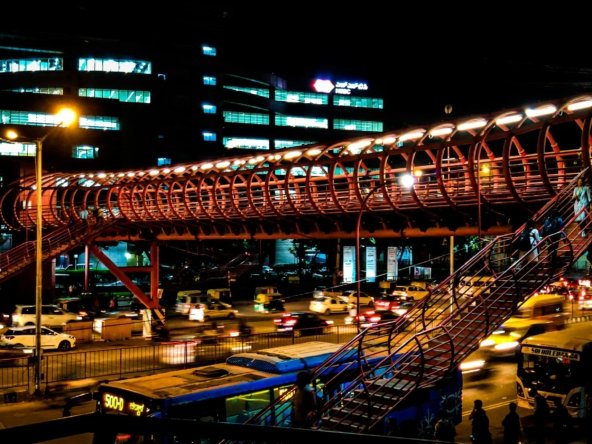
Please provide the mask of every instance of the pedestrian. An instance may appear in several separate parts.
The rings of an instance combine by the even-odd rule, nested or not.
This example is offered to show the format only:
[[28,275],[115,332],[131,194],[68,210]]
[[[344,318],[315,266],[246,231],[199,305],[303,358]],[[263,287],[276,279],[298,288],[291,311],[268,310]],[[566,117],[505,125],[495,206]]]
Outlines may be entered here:
[[317,409],[317,397],[308,387],[311,381],[310,373],[303,371],[297,374],[296,390],[292,399],[292,427],[309,428],[315,423],[315,416]]
[[556,266],[556,259],[560,241],[562,237],[562,230],[564,226],[564,221],[558,212],[554,209],[552,209],[549,215],[545,219],[543,224],[542,233],[543,238],[547,237],[548,253],[550,263],[553,268]]
[[575,221],[579,223],[582,237],[586,237],[586,228],[588,221],[588,213],[591,201],[592,201],[589,186],[582,181],[584,180],[580,177],[577,182],[577,185],[574,189],[572,196],[574,203],[574,209]]
[[549,408],[546,400],[540,393],[536,392],[534,399],[534,408],[533,415],[534,419],[535,437],[535,444],[544,444],[546,439],[546,428],[550,418]]
[[520,418],[517,412],[517,404],[512,401],[509,405],[509,413],[504,417],[502,421],[502,425],[504,430],[504,444],[518,444],[521,440],[521,434],[522,436]]
[[474,444],[492,444],[492,438],[489,429],[489,419],[484,409],[482,400],[476,399],[474,402],[474,406],[472,411],[469,416],[472,423],[472,429],[471,439]]
[[558,444],[568,443],[571,437],[572,431],[572,425],[571,423],[572,419],[567,409],[560,399],[554,399],[554,408],[552,416],[555,441]]
[[116,311],[117,309],[117,302],[115,298],[113,297],[112,297],[109,302],[109,311]]
[[439,417],[434,426],[434,439],[438,441],[453,442],[455,441],[456,432],[454,424],[452,420],[445,413],[440,413]]
[[533,261],[538,261],[538,248],[537,246],[541,239],[538,229],[535,226],[533,221],[529,219],[526,223],[526,226],[518,239],[517,249],[518,249],[520,258],[528,254],[528,256],[522,265],[522,266],[526,263]]

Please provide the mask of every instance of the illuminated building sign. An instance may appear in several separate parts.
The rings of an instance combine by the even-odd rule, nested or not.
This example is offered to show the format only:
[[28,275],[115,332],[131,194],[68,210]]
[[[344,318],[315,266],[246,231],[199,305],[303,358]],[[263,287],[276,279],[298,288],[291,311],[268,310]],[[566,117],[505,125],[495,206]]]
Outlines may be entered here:
[[146,404],[126,399],[122,396],[110,393],[103,393],[101,403],[104,410],[109,410],[127,414],[134,416],[141,416],[147,413],[148,411]]
[[316,79],[313,84],[313,87],[316,92],[323,93],[330,93],[335,87],[332,81],[331,80],[321,79]]
[[324,79],[316,79],[313,83],[313,88],[316,92],[329,94],[329,93],[333,92],[336,94],[346,95],[350,95],[352,91],[368,91],[368,84],[364,82],[360,82],[338,81],[334,83],[330,80]]
[[350,95],[352,90],[363,91],[368,91],[368,85],[363,82],[357,82],[337,81],[335,87],[335,94]]

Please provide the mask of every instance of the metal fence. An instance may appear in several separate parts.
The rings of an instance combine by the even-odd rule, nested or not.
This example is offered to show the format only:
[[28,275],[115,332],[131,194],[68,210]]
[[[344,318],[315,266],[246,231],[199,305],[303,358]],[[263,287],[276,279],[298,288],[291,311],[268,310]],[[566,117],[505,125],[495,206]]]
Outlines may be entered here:
[[[273,333],[254,334],[247,338],[222,336],[203,341],[194,340],[163,342],[150,342],[139,346],[99,348],[87,351],[45,352],[42,356],[42,382],[46,389],[51,385],[59,386],[66,381],[114,379],[165,370],[169,370],[223,361],[232,354],[315,340],[338,343],[346,342],[356,334],[357,330],[355,326],[334,326],[330,333],[298,336]],[[31,391],[33,384],[33,358],[22,357],[20,358],[0,359],[0,390],[4,392],[14,390]]]

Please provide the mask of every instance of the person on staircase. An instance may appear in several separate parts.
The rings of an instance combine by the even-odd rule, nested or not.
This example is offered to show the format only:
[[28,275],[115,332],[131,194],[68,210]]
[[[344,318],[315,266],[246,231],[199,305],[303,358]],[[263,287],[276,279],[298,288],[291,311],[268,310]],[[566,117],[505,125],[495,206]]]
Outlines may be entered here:
[[585,184],[582,178],[579,178],[573,192],[572,197],[574,201],[574,209],[575,221],[579,223],[582,237],[586,237],[590,204],[592,200],[589,186]]

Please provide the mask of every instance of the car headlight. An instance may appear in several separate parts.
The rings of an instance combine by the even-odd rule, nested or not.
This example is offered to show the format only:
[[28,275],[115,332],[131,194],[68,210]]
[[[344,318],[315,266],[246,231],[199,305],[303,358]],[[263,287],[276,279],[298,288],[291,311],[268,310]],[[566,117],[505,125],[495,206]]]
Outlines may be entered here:
[[472,371],[477,370],[485,366],[485,360],[479,359],[477,360],[463,361],[459,366],[461,370],[462,371],[466,372],[467,371]]
[[494,340],[490,339],[485,339],[480,343],[480,347],[491,347],[495,345],[495,344]]
[[511,341],[511,342],[504,343],[495,345],[494,348],[495,351],[506,351],[510,350],[515,349],[519,346],[519,343],[515,341]]

